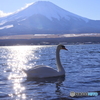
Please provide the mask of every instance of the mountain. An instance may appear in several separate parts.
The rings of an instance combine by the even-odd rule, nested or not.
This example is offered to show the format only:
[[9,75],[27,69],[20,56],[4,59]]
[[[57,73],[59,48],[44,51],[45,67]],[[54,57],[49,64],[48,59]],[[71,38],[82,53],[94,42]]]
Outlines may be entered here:
[[91,20],[77,15],[67,11],[63,9],[48,1],[38,1],[29,6],[28,7],[16,12],[8,16],[0,18],[0,35],[11,35],[28,34],[55,34],[78,33],[99,33],[100,31],[100,21],[98,20]]

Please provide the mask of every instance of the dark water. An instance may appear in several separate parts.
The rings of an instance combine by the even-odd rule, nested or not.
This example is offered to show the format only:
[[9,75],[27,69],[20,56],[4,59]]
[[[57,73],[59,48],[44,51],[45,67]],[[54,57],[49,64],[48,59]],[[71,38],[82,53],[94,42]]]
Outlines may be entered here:
[[[56,68],[55,57],[55,52],[56,46],[16,46],[4,47],[0,47],[0,100],[100,100],[100,44],[94,44],[90,45],[66,45],[69,51],[64,51],[63,49],[60,53],[61,57],[61,61],[66,73],[65,79],[64,77],[60,77],[47,79],[41,80],[43,79],[34,80],[36,79],[30,79],[32,80],[27,79],[25,74],[22,70],[24,67],[24,69],[28,69],[33,67],[36,65],[41,65],[41,64],[50,66]],[[82,96],[76,97],[70,97],[70,93],[71,91],[78,92],[85,92],[94,91],[98,92],[98,96],[91,97],[85,96],[87,97]]]

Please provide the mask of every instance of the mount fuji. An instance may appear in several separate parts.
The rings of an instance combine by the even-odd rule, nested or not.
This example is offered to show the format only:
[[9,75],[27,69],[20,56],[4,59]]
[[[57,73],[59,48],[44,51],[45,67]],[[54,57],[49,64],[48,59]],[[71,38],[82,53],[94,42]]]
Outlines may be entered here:
[[0,20],[0,35],[12,35],[29,34],[59,34],[76,33],[99,33],[100,31],[100,21],[98,20],[93,20],[82,17],[67,11],[63,9],[48,1],[38,1],[25,8],[10,15],[5,17],[1,17]]

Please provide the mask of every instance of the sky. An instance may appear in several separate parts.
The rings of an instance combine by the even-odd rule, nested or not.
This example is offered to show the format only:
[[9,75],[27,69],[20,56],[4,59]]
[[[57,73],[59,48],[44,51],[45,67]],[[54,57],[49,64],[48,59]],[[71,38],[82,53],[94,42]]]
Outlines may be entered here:
[[5,16],[12,13],[17,11],[29,4],[37,1],[49,1],[66,10],[73,13],[81,16],[84,17],[95,20],[100,20],[100,0],[0,0],[0,17]]

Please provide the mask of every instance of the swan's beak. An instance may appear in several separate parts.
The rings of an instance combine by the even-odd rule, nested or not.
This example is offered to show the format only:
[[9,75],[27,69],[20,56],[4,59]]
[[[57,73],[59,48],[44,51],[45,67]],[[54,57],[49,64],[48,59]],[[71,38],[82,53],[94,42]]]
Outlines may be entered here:
[[68,49],[64,47],[63,49],[68,51]]
[[66,48],[63,49],[68,51],[68,49]]

